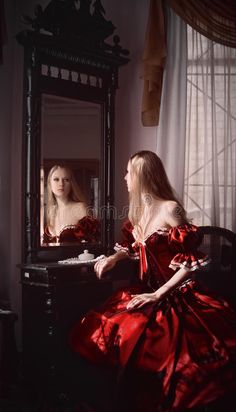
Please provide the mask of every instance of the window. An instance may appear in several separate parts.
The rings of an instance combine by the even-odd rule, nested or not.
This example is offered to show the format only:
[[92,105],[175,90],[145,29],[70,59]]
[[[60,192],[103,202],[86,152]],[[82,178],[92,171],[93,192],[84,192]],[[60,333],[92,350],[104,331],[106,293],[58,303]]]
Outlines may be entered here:
[[185,169],[184,200],[185,206],[194,223],[198,225],[218,225],[236,231],[236,104],[236,50],[213,42],[200,34],[188,26],[188,55],[187,78],[187,115],[186,138]]

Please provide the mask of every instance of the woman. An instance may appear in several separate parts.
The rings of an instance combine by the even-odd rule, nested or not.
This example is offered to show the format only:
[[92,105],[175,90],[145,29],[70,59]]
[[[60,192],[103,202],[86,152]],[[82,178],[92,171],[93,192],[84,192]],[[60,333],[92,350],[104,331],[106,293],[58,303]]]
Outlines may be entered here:
[[85,241],[89,241],[90,242],[99,240],[100,234],[98,221],[92,217],[88,216],[86,203],[72,172],[68,167],[58,165],[54,165],[49,172],[47,180],[47,207],[46,214],[47,224],[44,231],[43,239],[43,243],[57,243]]
[[197,249],[202,241],[197,227],[188,222],[184,208],[177,199],[171,187],[160,159],[151,151],[140,151],[130,158],[125,178],[129,193],[129,222],[122,228],[126,239],[122,245],[116,245],[116,253],[96,263],[95,270],[99,278],[119,260],[128,257],[140,257],[140,282],[133,289],[117,291],[98,311],[91,311],[73,328],[70,338],[71,347],[92,363],[115,368],[119,371],[119,387],[128,400],[123,403],[121,410],[146,412],[163,411],[180,411],[210,402],[223,395],[229,390],[236,389],[236,315],[232,308],[222,299],[207,291],[192,277],[193,271],[207,264],[209,259]]

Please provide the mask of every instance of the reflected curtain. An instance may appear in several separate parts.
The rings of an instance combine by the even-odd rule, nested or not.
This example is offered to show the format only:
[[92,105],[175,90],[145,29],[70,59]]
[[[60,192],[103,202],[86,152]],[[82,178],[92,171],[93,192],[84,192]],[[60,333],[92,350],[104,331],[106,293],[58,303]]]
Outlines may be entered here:
[[185,206],[197,225],[212,225],[221,226],[236,231],[236,118],[236,49],[217,44],[198,33],[188,26],[188,62],[187,77],[188,81],[187,92],[187,122],[185,164]]

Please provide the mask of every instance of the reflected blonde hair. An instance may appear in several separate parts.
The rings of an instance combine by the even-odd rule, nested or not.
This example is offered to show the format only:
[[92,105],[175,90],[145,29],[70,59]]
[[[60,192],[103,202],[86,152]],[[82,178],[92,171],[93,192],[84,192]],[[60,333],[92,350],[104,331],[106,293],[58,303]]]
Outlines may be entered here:
[[184,212],[185,212],[183,207],[170,183],[161,160],[154,152],[144,150],[136,153],[129,158],[130,174],[132,185],[129,194],[129,219],[133,225],[138,225],[143,211],[143,195],[147,196],[147,200],[151,198],[176,201],[180,205]]
[[47,225],[51,225],[55,217],[57,210],[58,206],[56,198],[53,192],[52,193],[51,183],[51,179],[54,172],[59,169],[64,169],[68,176],[70,180],[70,184],[71,186],[70,191],[68,195],[69,200],[76,202],[85,202],[85,198],[78,184],[72,171],[69,167],[62,165],[54,165],[50,170],[48,174],[47,181],[47,200],[46,213]]

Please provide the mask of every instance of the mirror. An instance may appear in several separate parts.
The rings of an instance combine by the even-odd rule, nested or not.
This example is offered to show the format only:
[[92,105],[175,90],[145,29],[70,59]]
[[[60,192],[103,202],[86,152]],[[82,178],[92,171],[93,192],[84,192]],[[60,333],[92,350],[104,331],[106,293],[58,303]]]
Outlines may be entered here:
[[[45,247],[67,245],[71,243],[84,243],[89,241],[101,243],[101,232],[99,228],[99,212],[101,204],[101,157],[102,123],[101,105],[95,103],[42,93],[41,102],[41,174],[40,197],[41,201],[40,210],[40,244]],[[59,189],[59,193],[53,194],[53,205],[49,207],[48,184],[48,176],[54,165],[59,165],[61,170],[70,170],[79,188],[81,200],[86,206],[86,216],[93,217],[91,229],[89,234],[89,227],[86,227],[86,233],[81,233],[84,220],[84,211],[81,216],[79,204],[70,196],[67,200],[62,185]],[[52,213],[56,215],[53,220],[59,216],[63,221],[59,222],[59,230],[55,230],[54,224],[49,232],[49,217]],[[54,179],[59,178],[54,175]],[[65,201],[60,202],[61,198]]]
[[[31,25],[32,29],[22,31],[16,35],[18,41],[24,48],[23,138],[23,240],[22,261],[28,263],[47,261],[56,261],[77,255],[84,250],[84,241],[87,249],[96,254],[108,253],[114,248],[114,218],[113,214],[114,202],[113,188],[114,172],[114,130],[115,94],[118,87],[118,68],[130,61],[126,56],[130,53],[121,47],[119,36],[113,35],[113,42],[108,43],[104,40],[113,34],[115,27],[111,21],[106,20],[101,2],[94,1],[78,4],[75,8],[75,2],[51,1],[44,9],[38,4],[34,17],[23,16],[25,23]],[[53,217],[56,229],[49,234],[57,238],[52,242],[44,237],[45,228],[48,224],[48,209],[52,188],[47,185],[47,178],[51,168],[59,164],[64,184],[70,184],[70,196],[75,185],[74,179],[80,189],[80,195],[69,199],[72,210],[65,213],[63,219],[54,211]],[[75,233],[67,230],[66,235],[70,234],[70,241],[63,231],[63,221],[67,228],[81,223],[84,217],[87,223],[81,236],[81,225],[76,232],[76,239],[71,240]],[[90,235],[94,230],[90,224],[93,218],[99,220],[99,236],[93,239]],[[65,176],[65,170],[70,176]]]

